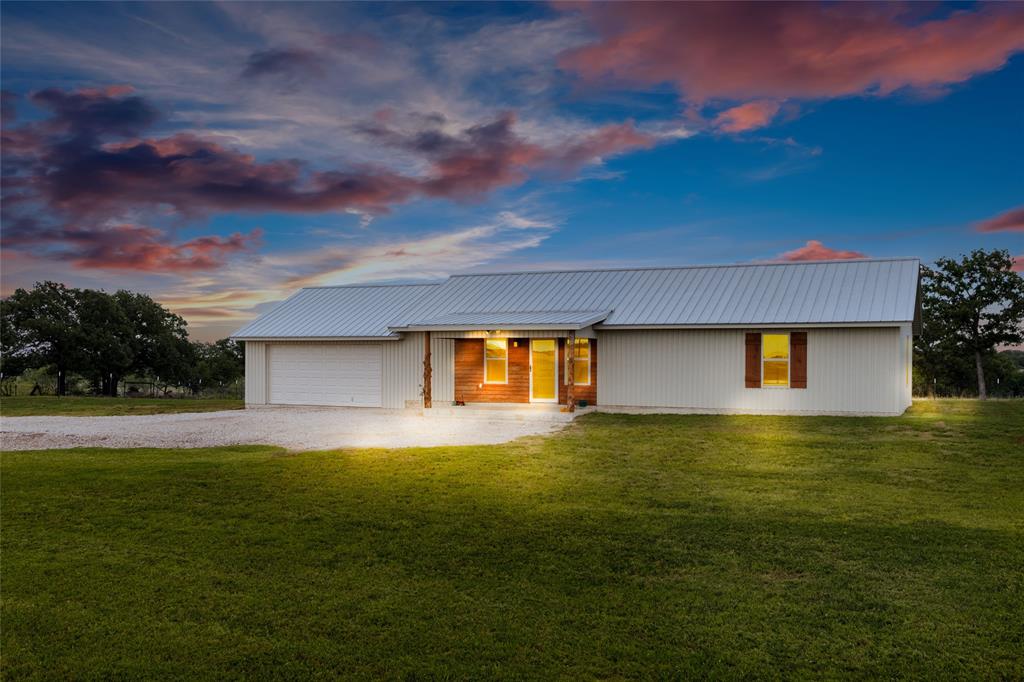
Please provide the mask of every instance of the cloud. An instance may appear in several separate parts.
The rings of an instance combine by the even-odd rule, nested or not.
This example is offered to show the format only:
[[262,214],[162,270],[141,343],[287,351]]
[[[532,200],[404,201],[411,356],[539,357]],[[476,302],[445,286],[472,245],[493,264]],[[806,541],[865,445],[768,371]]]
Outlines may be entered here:
[[514,132],[516,117],[512,112],[503,113],[491,122],[475,125],[454,133],[445,130],[446,119],[442,116],[415,117],[414,121],[421,125],[411,130],[401,130],[391,124],[393,113],[385,111],[378,114],[375,121],[359,126],[360,132],[384,144],[421,155],[430,161],[431,167],[428,177],[420,183],[420,190],[427,195],[463,199],[485,194],[501,186],[517,184],[525,180],[531,170],[550,170],[564,175],[575,172],[585,165],[628,150],[651,147],[657,142],[657,137],[636,130],[631,122],[603,127],[590,133],[548,146],[528,142]]
[[537,247],[557,229],[556,222],[524,216],[512,211],[502,211],[494,219],[474,226],[399,240],[384,240],[376,244],[319,249],[314,252],[301,252],[266,259],[268,263],[294,271],[293,275],[286,280],[289,287],[409,279],[440,278],[457,271],[463,271],[502,259],[513,253]]
[[808,240],[805,245],[796,249],[782,253],[774,260],[779,261],[790,261],[839,260],[864,258],[868,257],[860,252],[848,250],[837,250],[826,246],[818,240]]
[[314,77],[322,77],[325,72],[325,66],[323,58],[318,54],[309,50],[291,47],[293,48],[275,48],[253,52],[248,58],[244,69],[241,75],[243,79],[258,79],[270,76],[283,78],[294,81]]
[[[660,138],[637,130],[631,122],[603,127],[548,144],[528,141],[517,132],[515,115],[509,111],[481,124],[459,127],[442,115],[380,116],[358,130],[382,146],[399,149],[415,158],[414,167],[397,170],[368,166],[318,171],[295,159],[261,160],[215,141],[184,132],[158,138],[134,135],[158,116],[152,106],[122,87],[65,92],[50,90],[32,96],[53,112],[53,117],[4,131],[4,248],[73,265],[80,269],[114,270],[161,274],[221,271],[239,255],[256,251],[261,233],[200,237],[182,242],[158,225],[167,221],[229,212],[262,211],[305,213],[345,212],[359,215],[365,222],[397,205],[421,197],[471,200],[524,181],[534,173],[570,174],[621,152],[653,146]],[[267,256],[259,262],[292,286],[346,274],[353,277],[405,276],[424,269],[441,272],[485,262],[540,243],[551,230],[551,223],[504,211],[491,224],[423,239],[371,248],[326,248],[300,254],[295,262]]]
[[94,136],[106,134],[125,136],[136,135],[153,124],[158,119],[158,111],[141,97],[131,95],[133,88],[125,85],[115,85],[104,88],[95,88],[66,91],[55,88],[49,88],[33,93],[29,98],[32,103],[54,113],[47,123],[48,130],[69,132],[74,135],[87,135]]
[[710,102],[833,98],[869,94],[888,95],[905,88],[932,93],[980,74],[1001,68],[1012,55],[1024,49],[1024,4],[994,3],[948,12],[940,18],[924,18],[921,7],[911,4],[839,3],[696,2],[692,3],[594,3],[561,5],[567,11],[580,11],[600,36],[593,43],[563,52],[559,65],[591,83],[606,81],[645,85],[672,83],[687,102],[700,106]]
[[1024,254],[1013,257],[1012,271],[1017,272],[1024,272]]
[[1004,231],[1017,232],[1024,232],[1024,206],[1008,210],[994,217],[982,221],[976,224],[976,229],[981,232],[1000,232]]
[[432,280],[502,261],[515,254],[538,247],[559,228],[557,223],[537,216],[506,210],[481,223],[428,234],[385,239],[366,244],[328,244],[318,249],[302,249],[259,256],[244,264],[232,263],[214,273],[206,273],[184,279],[159,295],[159,300],[177,312],[188,311],[189,322],[199,325],[198,335],[204,338],[219,338],[229,333],[292,292],[298,287],[354,283]]
[[36,177],[37,185],[53,206],[73,215],[117,215],[128,209],[155,209],[166,205],[185,216],[224,211],[246,211],[319,212],[355,208],[372,212],[385,212],[391,205],[408,200],[415,191],[415,181],[384,170],[366,168],[349,171],[306,172],[302,163],[296,160],[257,161],[253,157],[191,134],[179,134],[168,137],[133,140],[121,143],[87,147],[55,145],[45,158],[46,172]]
[[9,226],[4,236],[5,247],[16,250],[32,247],[49,258],[72,263],[79,267],[92,269],[168,273],[190,272],[215,269],[224,265],[229,256],[254,250],[260,243],[263,231],[256,229],[247,234],[236,232],[226,237],[216,236],[202,236],[177,244],[173,243],[164,231],[151,227],[133,224],[119,224],[95,228],[85,228],[69,226],[46,227],[33,220],[22,219]]
[[144,101],[119,89],[66,92],[47,90],[32,96],[55,112],[53,119],[14,130],[28,135],[22,143],[11,137],[12,154],[5,153],[5,163],[18,171],[6,177],[7,198],[25,201],[34,198],[71,219],[117,219],[133,211],[171,209],[182,217],[229,211],[273,211],[307,213],[338,211],[379,214],[419,196],[465,200],[481,197],[499,188],[524,182],[532,171],[553,170],[565,174],[610,155],[655,144],[655,138],[634,130],[632,123],[613,125],[547,147],[526,141],[514,131],[515,116],[508,112],[491,121],[448,133],[440,127],[441,119],[411,132],[400,132],[381,122],[360,129],[385,145],[400,147],[427,162],[426,173],[414,175],[371,166],[316,171],[293,159],[263,161],[200,136],[182,133],[162,138],[134,138],[105,142],[102,135],[123,137],[156,119],[154,109]]
[[719,113],[714,120],[714,124],[719,130],[732,133],[743,132],[763,127],[769,124],[778,112],[780,108],[780,103],[768,100],[757,100],[733,107]]

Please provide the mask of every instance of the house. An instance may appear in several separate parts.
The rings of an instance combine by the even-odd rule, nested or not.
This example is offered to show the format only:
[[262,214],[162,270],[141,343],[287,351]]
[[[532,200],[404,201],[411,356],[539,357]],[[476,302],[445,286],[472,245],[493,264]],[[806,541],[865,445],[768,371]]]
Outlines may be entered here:
[[919,323],[919,261],[915,259],[868,259],[838,261],[457,275],[433,284],[316,287],[302,289],[233,335],[246,345],[246,405],[333,405],[398,408],[481,403],[561,403],[572,409],[581,401],[609,410],[629,409],[702,412],[899,415],[911,404],[912,338]]

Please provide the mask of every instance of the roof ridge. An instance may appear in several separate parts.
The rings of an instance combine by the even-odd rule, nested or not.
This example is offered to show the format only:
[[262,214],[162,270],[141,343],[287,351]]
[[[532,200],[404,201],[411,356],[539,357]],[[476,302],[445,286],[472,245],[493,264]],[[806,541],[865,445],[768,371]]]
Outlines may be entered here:
[[829,264],[847,264],[871,262],[914,261],[920,262],[920,257],[883,257],[879,258],[835,259],[790,261],[761,261],[742,263],[712,264],[704,264],[669,266],[648,266],[604,268],[559,269],[551,270],[531,270],[467,273],[450,274],[450,278],[537,274],[555,274],[593,272],[617,272],[727,268],[771,266],[783,266]]

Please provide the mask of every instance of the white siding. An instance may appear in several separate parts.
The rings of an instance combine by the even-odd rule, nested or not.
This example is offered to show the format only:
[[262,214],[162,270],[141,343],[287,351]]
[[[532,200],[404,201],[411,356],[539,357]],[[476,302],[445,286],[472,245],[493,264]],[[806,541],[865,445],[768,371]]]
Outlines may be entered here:
[[245,405],[262,405],[267,403],[266,382],[266,344],[262,342],[245,342],[244,346],[245,360]]
[[[410,403],[419,403],[422,399],[421,390],[423,374],[423,333],[411,333],[398,340],[379,343],[361,341],[339,342],[282,342],[288,344],[333,345],[341,344],[378,345],[382,347],[383,357],[381,369],[381,405],[386,408],[404,408]],[[246,342],[245,400],[247,405],[263,405],[269,403],[269,368],[267,347],[281,344],[268,342]],[[450,339],[432,338],[432,391],[435,404],[454,401],[454,341]]]
[[913,339],[912,324],[901,325],[900,331],[901,337],[900,339],[903,371],[901,396],[903,409],[911,407],[912,401],[913,369]]
[[453,339],[432,337],[432,399],[435,404],[440,404],[444,402],[450,403],[454,401],[454,351],[455,343]]
[[[384,368],[384,407],[393,408],[405,408],[408,402],[422,403],[423,369],[423,353],[424,349],[423,332],[404,334],[402,339],[396,342],[390,342],[385,345]],[[454,401],[454,339],[431,338],[432,398],[435,403]]]
[[900,327],[882,328],[812,329],[808,331],[808,387],[804,389],[774,388],[747,389],[744,385],[744,330],[656,330],[599,332],[598,405],[767,413],[900,414],[909,404]]

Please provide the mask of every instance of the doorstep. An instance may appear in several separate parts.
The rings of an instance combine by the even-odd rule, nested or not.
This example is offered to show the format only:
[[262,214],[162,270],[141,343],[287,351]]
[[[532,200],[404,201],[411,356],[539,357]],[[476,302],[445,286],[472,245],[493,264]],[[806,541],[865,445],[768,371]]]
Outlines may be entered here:
[[430,417],[450,417],[494,420],[570,422],[581,413],[585,413],[593,408],[577,408],[576,413],[562,412],[562,405],[550,404],[508,403],[469,403],[464,406],[455,406],[450,404],[436,405],[428,409],[421,409],[422,415]]

